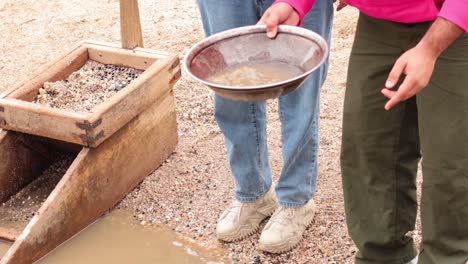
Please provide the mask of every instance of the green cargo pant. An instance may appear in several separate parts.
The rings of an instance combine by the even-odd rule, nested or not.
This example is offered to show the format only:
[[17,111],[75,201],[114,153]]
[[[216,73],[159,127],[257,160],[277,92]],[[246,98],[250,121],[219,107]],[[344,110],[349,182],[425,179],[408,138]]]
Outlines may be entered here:
[[421,210],[423,241],[419,264],[464,264],[468,259],[468,34],[464,34],[443,53],[437,62],[430,84],[416,96],[399,104],[390,111],[385,111],[384,106],[387,100],[380,92],[393,65],[400,55],[417,44],[429,27],[431,23],[403,24],[379,20],[361,14],[350,59],[344,113],[341,161],[347,221],[349,232],[359,250],[356,256],[356,263],[406,263],[416,256],[413,240],[407,233],[414,229],[417,210],[416,187],[415,181],[418,163],[422,154],[423,181]]

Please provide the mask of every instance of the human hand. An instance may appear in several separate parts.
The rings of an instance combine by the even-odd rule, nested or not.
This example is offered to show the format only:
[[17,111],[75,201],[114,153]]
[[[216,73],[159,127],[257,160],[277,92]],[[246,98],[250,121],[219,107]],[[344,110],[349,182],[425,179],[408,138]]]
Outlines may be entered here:
[[265,25],[266,23],[267,29],[267,36],[270,38],[275,38],[278,32],[278,25],[282,24],[289,25],[297,26],[300,21],[300,17],[298,13],[294,9],[292,6],[286,3],[280,2],[273,5],[267,9],[262,17],[256,25]]
[[336,10],[336,11],[340,11],[341,10],[347,6],[346,0],[339,0]]
[[[381,91],[383,95],[390,99],[385,105],[385,109],[389,110],[397,104],[414,96],[427,86],[432,75],[438,55],[430,49],[420,45],[419,45],[404,53],[395,63],[391,71],[385,84],[385,88]],[[399,87],[397,91],[392,90],[400,78],[401,74],[405,74],[406,76],[403,82]]]

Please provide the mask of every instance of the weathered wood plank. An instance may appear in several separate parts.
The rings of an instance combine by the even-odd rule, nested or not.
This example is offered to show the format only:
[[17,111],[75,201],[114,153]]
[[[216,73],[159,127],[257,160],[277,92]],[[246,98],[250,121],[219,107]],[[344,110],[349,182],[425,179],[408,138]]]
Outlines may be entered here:
[[161,59],[160,56],[155,56],[151,53],[137,52],[101,46],[89,45],[88,48],[89,59],[105,64],[128,67],[134,68],[140,70],[145,70],[151,65],[158,60]]
[[137,79],[119,93],[94,109],[95,112],[89,120],[92,124],[102,119],[102,123],[89,133],[96,138],[101,132],[104,136],[97,138],[95,142],[90,143],[90,146],[95,147],[105,140],[106,135],[111,135],[130,120],[167,93],[172,93],[172,88],[174,83],[180,76],[179,59],[175,56],[158,61],[149,68]]
[[115,43],[111,43],[93,40],[85,40],[81,42],[82,45],[88,47],[93,47],[99,49],[103,48],[105,49],[109,49],[123,51],[125,52],[136,53],[144,55],[148,55],[149,57],[160,58],[165,58],[172,55],[171,53],[164,51],[138,47],[131,50],[124,49],[119,45]]
[[138,0],[120,0],[120,19],[121,27],[122,47],[126,49],[133,49],[137,47],[143,47],[143,40],[141,28],[140,18],[138,4]]
[[149,174],[157,168],[174,150],[177,143],[177,126],[173,93],[169,93],[128,123],[97,148],[83,148],[61,181],[13,245],[2,260],[0,264],[27,264],[32,263],[54,249],[62,243],[93,222],[105,212],[119,201]]
[[14,242],[20,234],[17,230],[5,228],[0,227],[0,240],[4,240],[12,242]]
[[12,130],[34,135],[52,138],[68,142],[79,144],[83,144],[84,130],[78,126],[84,122],[89,114],[87,113],[81,113],[58,109],[45,106],[11,98],[0,99],[0,105],[5,109],[0,114],[0,127],[7,130]]

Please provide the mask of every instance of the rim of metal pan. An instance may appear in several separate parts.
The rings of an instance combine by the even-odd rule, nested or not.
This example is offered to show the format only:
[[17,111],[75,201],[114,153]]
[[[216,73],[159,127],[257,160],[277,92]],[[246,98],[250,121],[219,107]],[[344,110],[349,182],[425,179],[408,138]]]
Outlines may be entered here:
[[317,43],[322,50],[324,54],[319,63],[311,69],[295,77],[283,81],[261,85],[253,86],[231,86],[214,83],[204,80],[194,75],[190,70],[188,66],[197,55],[206,48],[222,40],[233,38],[239,36],[262,32],[266,34],[266,25],[255,25],[251,26],[246,26],[224,31],[205,38],[190,48],[184,57],[183,62],[183,70],[188,73],[190,77],[206,85],[220,89],[245,91],[246,90],[254,90],[271,88],[287,84],[308,76],[314,71],[322,65],[328,56],[329,49],[325,40],[318,34],[310,30],[295,26],[281,25],[278,28],[278,33],[286,33],[303,37],[311,40]]

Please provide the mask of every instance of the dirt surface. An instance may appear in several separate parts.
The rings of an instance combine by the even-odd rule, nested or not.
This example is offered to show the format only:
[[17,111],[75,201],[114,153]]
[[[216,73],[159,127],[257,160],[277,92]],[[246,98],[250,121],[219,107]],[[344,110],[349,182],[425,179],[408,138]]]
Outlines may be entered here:
[[[126,197],[119,207],[135,211],[135,221],[166,225],[206,248],[222,248],[231,261],[238,263],[351,263],[356,249],[347,233],[344,214],[339,162],[342,110],[348,57],[352,43],[357,16],[356,10],[348,7],[335,15],[329,74],[321,93],[320,140],[318,190],[315,197],[318,210],[313,224],[308,228],[300,245],[290,253],[278,255],[264,254],[257,249],[259,234],[238,243],[219,243],[215,237],[215,226],[219,215],[230,202],[233,196],[233,183],[225,153],[223,138],[214,120],[212,93],[205,87],[183,76],[177,84],[175,91],[179,130],[179,144],[175,152],[162,166]],[[0,41],[0,75],[0,90],[6,90],[11,83],[27,78],[30,72],[70,48],[78,41],[88,39],[119,43],[119,8],[117,0],[77,1],[54,0],[50,1],[5,0],[0,2],[0,30],[2,37]],[[145,47],[172,52],[182,56],[194,43],[203,38],[203,32],[195,1],[177,0],[140,0],[140,5]],[[270,159],[274,180],[278,178],[282,162],[281,157],[280,126],[276,101],[268,101],[268,131]],[[419,241],[421,232],[416,231],[415,236]]]
[[74,159],[74,155],[62,154],[57,154],[51,163],[42,173],[39,177],[14,196],[0,206],[0,224],[14,225],[24,227],[29,222],[52,191],[70,166]]
[[35,103],[43,104],[51,107],[76,111],[85,111],[90,112],[94,106],[98,105],[108,99],[131,83],[135,79],[143,72],[132,68],[121,67],[112,65],[106,65],[95,61],[89,60],[78,70],[69,75],[65,80],[54,82],[45,82],[34,100]]

